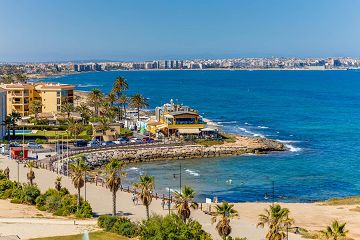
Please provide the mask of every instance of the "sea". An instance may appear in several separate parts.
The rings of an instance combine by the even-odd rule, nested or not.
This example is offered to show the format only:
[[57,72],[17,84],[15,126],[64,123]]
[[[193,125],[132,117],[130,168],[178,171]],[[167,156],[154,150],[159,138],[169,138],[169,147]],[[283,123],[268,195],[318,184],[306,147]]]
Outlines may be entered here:
[[217,197],[220,201],[224,200],[232,202],[259,201],[312,202],[337,197],[360,195],[360,71],[264,71],[210,70],[162,70],[160,71],[126,71],[92,72],[53,77],[45,80],[64,83],[75,84],[77,90],[88,91],[97,87],[107,94],[110,90],[114,79],[119,76],[125,77],[129,84],[128,95],[140,93],[147,97],[151,108],[164,104],[172,99],[176,102],[197,109],[202,116],[221,126],[226,132],[275,139],[283,142],[288,148],[287,152],[264,155],[253,155],[172,161],[161,161],[129,165],[126,170],[128,175],[123,182],[129,185],[136,181],[141,174],[155,175],[155,191],[160,195],[179,190],[181,172],[181,184],[190,186],[197,192],[197,200],[203,201]]

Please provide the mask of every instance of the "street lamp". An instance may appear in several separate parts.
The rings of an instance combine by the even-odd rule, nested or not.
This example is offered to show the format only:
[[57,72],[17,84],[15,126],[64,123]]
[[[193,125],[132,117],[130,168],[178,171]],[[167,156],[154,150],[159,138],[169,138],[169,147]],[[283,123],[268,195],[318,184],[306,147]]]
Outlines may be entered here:
[[179,173],[175,174],[173,174],[173,177],[175,180],[176,176],[179,176],[179,180],[180,192],[181,194],[182,184],[182,167],[180,162],[179,169]]

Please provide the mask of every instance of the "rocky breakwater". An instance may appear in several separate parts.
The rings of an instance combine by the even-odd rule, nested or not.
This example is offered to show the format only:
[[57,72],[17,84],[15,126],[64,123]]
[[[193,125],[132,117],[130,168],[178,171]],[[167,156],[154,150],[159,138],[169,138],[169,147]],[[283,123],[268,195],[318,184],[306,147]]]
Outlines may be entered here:
[[238,136],[235,143],[227,143],[220,145],[208,146],[194,145],[172,146],[164,146],[158,145],[151,148],[147,148],[140,146],[136,148],[128,149],[115,149],[104,151],[90,153],[86,154],[88,162],[93,165],[101,165],[109,159],[114,158],[128,162],[142,162],[158,160],[170,160],[199,158],[203,158],[225,156],[231,156],[247,154],[264,154],[276,151],[285,151],[286,149],[283,144],[274,140],[263,138],[248,137]]

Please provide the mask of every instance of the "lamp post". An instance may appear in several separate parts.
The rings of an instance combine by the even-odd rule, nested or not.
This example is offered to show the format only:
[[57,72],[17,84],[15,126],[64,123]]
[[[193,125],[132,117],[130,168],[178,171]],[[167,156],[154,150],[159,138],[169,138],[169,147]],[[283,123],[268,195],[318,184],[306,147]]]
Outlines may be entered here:
[[69,143],[69,135],[68,130],[66,130],[67,134],[67,153],[66,168],[66,176],[68,176],[69,172],[69,164],[68,166],[69,162],[69,145],[68,147]]
[[169,216],[171,214],[170,209],[171,204],[170,199],[171,195],[170,188],[169,186],[169,190],[168,201],[168,210]]
[[180,190],[179,190],[181,194],[182,184],[182,167],[180,162],[179,169],[179,173],[175,174],[173,174],[174,180],[178,174],[179,177],[179,184]]

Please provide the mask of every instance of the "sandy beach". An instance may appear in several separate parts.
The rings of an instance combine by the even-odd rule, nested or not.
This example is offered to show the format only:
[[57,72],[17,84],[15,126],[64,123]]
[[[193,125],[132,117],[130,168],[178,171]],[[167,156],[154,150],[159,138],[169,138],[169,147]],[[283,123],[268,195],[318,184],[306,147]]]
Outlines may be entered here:
[[[348,222],[348,227],[350,231],[350,236],[356,239],[360,239],[360,229],[355,226],[360,226],[360,213],[348,210],[356,206],[322,206],[318,204],[284,203],[281,206],[288,207],[291,211],[291,217],[295,218],[296,226],[303,227],[313,230],[317,230],[322,229],[334,219]],[[256,226],[258,214],[262,213],[263,209],[267,207],[270,203],[236,203],[236,208],[239,212],[239,218],[232,220],[231,224],[233,228],[232,236],[239,236],[246,237],[250,240],[256,240],[263,239],[266,233],[266,229],[257,229]],[[13,225],[5,223],[0,220],[0,231],[4,234],[18,234],[24,239],[44,236],[72,234],[81,232],[84,228],[74,227],[58,224],[58,231],[40,227],[45,223],[37,222],[32,223],[31,227],[27,227],[29,223],[17,223],[19,227],[14,228]],[[90,202],[94,212],[98,215],[110,213],[112,208],[111,194],[108,189],[88,183],[86,187],[86,199]],[[134,205],[132,201],[129,193],[119,191],[117,199],[117,208],[119,212],[127,216],[134,221],[139,221],[145,218],[145,208],[141,205]],[[54,182],[57,174],[43,169],[35,169],[36,176],[35,181],[42,191],[54,186]],[[200,222],[205,230],[212,234],[215,239],[220,239],[215,229],[215,225],[211,224],[210,216],[205,214],[201,210],[192,211],[192,217]],[[5,218],[25,218],[35,214],[37,210],[30,206],[16,210],[10,210],[4,213],[0,217]],[[17,179],[17,166],[16,162],[10,160],[5,156],[0,156],[0,170],[9,165],[11,179]],[[161,206],[161,200],[154,200],[150,207],[151,213],[164,214],[168,214],[167,209],[163,210]],[[63,177],[62,185],[69,189],[72,194],[76,192],[71,183],[70,178]],[[27,168],[20,164],[20,181],[26,182],[26,176]],[[8,201],[0,201],[1,208],[8,208]],[[293,240],[302,239],[298,235],[291,234],[289,239]],[[54,218],[45,213],[41,212],[46,219]],[[95,228],[95,220],[93,225],[85,225],[82,227]],[[85,188],[82,188],[81,193],[84,198],[85,195]]]

